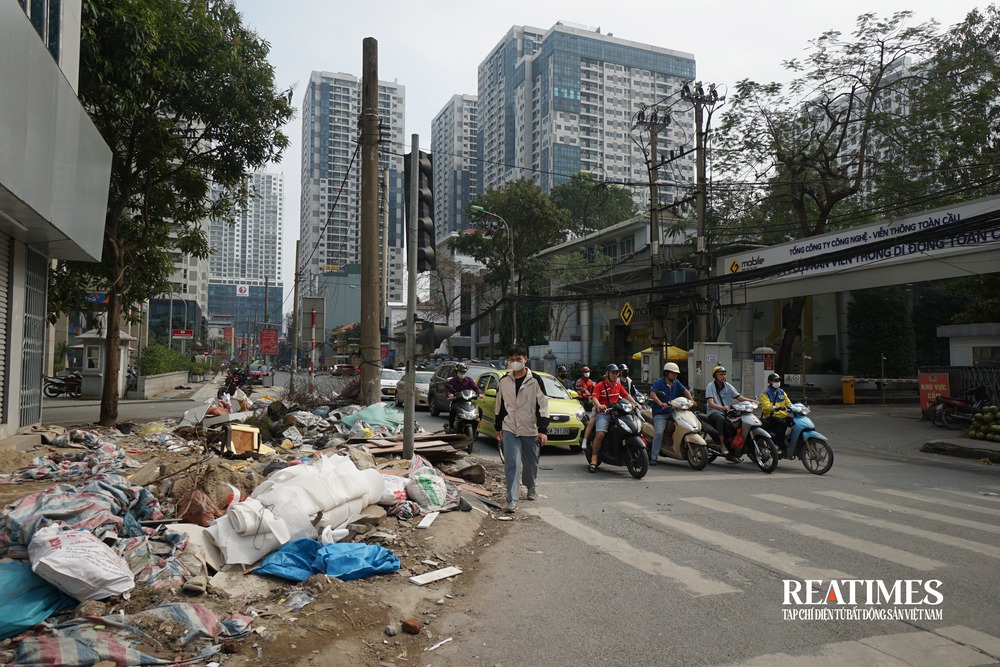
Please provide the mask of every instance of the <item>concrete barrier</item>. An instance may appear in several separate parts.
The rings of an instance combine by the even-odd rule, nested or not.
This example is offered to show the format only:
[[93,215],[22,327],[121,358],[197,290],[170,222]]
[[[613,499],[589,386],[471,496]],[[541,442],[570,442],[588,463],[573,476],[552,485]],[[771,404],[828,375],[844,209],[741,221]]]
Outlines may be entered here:
[[179,385],[184,385],[188,383],[189,376],[187,371],[176,372],[147,376],[138,376],[137,390],[133,392],[129,392],[127,397],[131,399],[148,399],[172,390]]

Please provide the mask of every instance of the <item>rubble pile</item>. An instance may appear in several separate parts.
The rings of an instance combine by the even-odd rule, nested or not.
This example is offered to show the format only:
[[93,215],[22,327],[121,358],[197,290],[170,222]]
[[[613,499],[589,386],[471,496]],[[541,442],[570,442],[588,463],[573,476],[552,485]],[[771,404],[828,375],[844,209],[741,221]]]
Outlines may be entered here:
[[[413,458],[402,459],[402,413],[390,405],[299,405],[265,396],[253,402],[238,391],[185,414],[184,418],[111,429],[61,431],[55,426],[42,437],[46,452],[0,478],[7,485],[48,481],[54,485],[24,496],[0,510],[0,589],[9,594],[0,614],[0,663],[26,665],[162,664],[173,662],[235,659],[249,640],[248,659],[261,658],[265,644],[280,638],[266,628],[281,618],[291,625],[300,613],[315,617],[320,630],[345,619],[357,630],[361,604],[324,620],[318,612],[338,606],[330,601],[349,597],[341,586],[356,586],[360,592],[379,578],[398,586],[422,586],[460,574],[459,555],[433,539],[434,523],[446,511],[493,517],[492,489],[502,489],[502,473],[468,457],[462,435],[416,432]],[[379,626],[399,624],[391,609],[371,602]]]

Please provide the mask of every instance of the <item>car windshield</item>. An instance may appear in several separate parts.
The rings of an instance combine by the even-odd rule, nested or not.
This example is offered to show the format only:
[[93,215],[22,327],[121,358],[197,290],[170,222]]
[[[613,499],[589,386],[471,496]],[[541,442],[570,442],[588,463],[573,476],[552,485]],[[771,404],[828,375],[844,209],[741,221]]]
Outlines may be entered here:
[[381,371],[381,379],[386,380],[398,380],[403,377],[403,373],[399,371],[393,370],[385,369]]
[[431,378],[435,374],[432,372],[415,372],[415,384],[428,384]]
[[266,372],[267,368],[265,365],[257,364],[253,364],[255,365],[251,365],[250,370],[256,372]]
[[544,392],[549,398],[566,399],[570,398],[567,391],[555,378],[548,376],[538,375],[542,382]]

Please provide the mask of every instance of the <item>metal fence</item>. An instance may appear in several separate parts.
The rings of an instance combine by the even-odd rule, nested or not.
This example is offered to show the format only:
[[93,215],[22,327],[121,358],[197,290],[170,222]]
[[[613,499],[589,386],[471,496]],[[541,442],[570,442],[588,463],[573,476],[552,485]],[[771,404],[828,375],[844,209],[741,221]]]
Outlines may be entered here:
[[950,381],[950,395],[956,397],[979,387],[985,387],[988,396],[992,405],[1000,405],[1000,366],[937,366],[935,367],[923,367],[919,369],[921,373],[929,373],[948,374]]

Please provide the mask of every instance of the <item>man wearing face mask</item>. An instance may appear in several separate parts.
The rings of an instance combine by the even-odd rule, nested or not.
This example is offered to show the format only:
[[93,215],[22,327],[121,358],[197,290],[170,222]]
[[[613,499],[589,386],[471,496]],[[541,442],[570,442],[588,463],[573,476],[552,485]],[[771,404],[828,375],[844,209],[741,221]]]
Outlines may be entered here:
[[592,398],[595,409],[595,417],[592,421],[596,430],[593,446],[592,457],[587,471],[594,473],[599,465],[599,453],[603,439],[611,424],[611,417],[607,409],[612,405],[623,399],[632,402],[637,408],[641,407],[636,401],[626,390],[619,380],[619,367],[615,364],[609,364],[606,368],[605,377],[595,388]]
[[527,488],[527,500],[532,501],[537,498],[536,483],[540,447],[546,444],[549,419],[548,399],[539,380],[526,366],[527,352],[523,346],[515,345],[508,352],[508,373],[501,378],[495,404],[495,429],[498,440],[502,442],[505,462],[504,469],[508,495],[507,512],[516,511],[521,481]]
[[772,434],[774,442],[784,454],[785,448],[785,435],[788,422],[788,413],[786,408],[793,404],[784,390],[780,388],[782,378],[776,373],[771,373],[768,377],[768,387],[760,395],[763,419],[763,427]]
[[[478,397],[482,394],[474,380],[467,375],[468,371],[468,367],[463,363],[458,363],[455,368],[455,373],[446,383],[445,388],[447,396],[451,399],[458,395],[462,390],[470,389],[476,392]],[[449,426],[454,429],[455,415],[455,406],[453,401],[449,417]]]
[[568,374],[568,370],[565,365],[560,365],[557,369],[557,377],[561,384],[568,390],[573,390],[575,385],[572,380],[569,379]]

